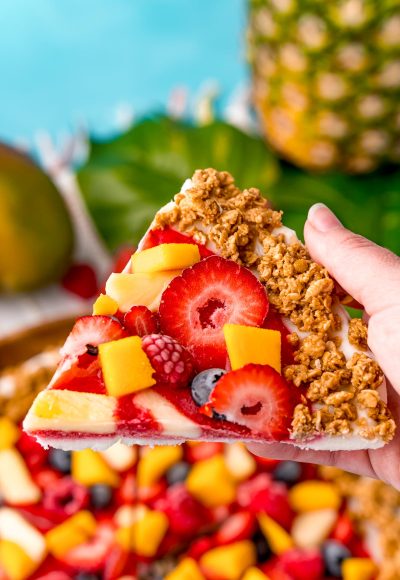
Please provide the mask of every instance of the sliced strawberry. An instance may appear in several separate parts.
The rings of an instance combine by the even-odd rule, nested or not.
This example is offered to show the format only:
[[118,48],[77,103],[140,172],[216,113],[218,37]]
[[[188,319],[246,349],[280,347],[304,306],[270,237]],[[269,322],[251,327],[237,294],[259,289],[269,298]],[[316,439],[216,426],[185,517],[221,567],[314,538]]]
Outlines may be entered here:
[[216,256],[212,256],[184,270],[181,275],[173,279],[162,295],[159,311],[161,331],[174,338],[191,352],[200,370],[211,368],[225,368],[227,363],[227,354],[223,331],[224,324],[231,323],[253,326],[261,326],[268,312],[268,299],[264,287],[250,271],[232,261]]
[[105,566],[102,578],[105,580],[116,580],[121,577],[127,563],[128,557],[128,553],[120,546],[117,543],[111,550],[108,556]]
[[349,545],[353,539],[355,535],[354,525],[349,515],[343,512],[338,518],[336,522],[335,526],[332,532],[331,537],[345,545]]
[[274,308],[270,308],[267,316],[263,324],[263,328],[274,330],[278,330],[281,334],[281,357],[283,366],[295,363],[294,362],[294,353],[296,349],[292,346],[288,340],[288,338],[291,333],[284,324],[281,317]]
[[26,464],[31,472],[39,470],[45,463],[47,459],[47,453],[45,449],[32,437],[28,435],[24,432],[22,432],[18,441],[17,447],[23,456]]
[[109,316],[97,315],[91,316],[83,316],[77,320],[60,352],[63,357],[76,357],[87,352],[87,346],[90,345],[95,347],[100,344],[121,338],[126,335],[120,323]]
[[88,299],[93,297],[96,295],[98,288],[97,278],[95,272],[91,266],[86,264],[74,264],[69,269],[62,279],[61,283],[64,288],[70,292],[84,299]]
[[169,227],[161,229],[154,229],[147,233],[142,250],[150,248],[161,244],[170,243],[190,243],[198,246],[201,258],[205,258],[214,254],[203,245],[198,243],[191,237],[176,231]]
[[65,371],[59,373],[56,379],[52,384],[52,389],[86,392],[101,394],[106,394],[105,385],[99,361],[97,356],[93,356],[86,353],[77,357],[77,359],[72,361]]
[[103,522],[98,524],[97,530],[93,538],[89,541],[69,550],[62,558],[63,562],[75,570],[95,572],[104,570],[109,554],[115,545],[115,527],[109,522]]
[[278,372],[268,365],[261,365],[249,364],[239,369],[226,373],[217,383],[210,396],[210,401],[199,410],[210,417],[214,412],[224,416],[227,420],[247,427],[257,434],[262,434],[264,439],[275,440],[281,440],[287,438],[293,413],[295,399],[292,390]]
[[214,539],[207,536],[203,536],[193,541],[188,550],[187,556],[197,560],[205,553],[215,547]]
[[253,497],[261,491],[266,488],[270,486],[272,480],[271,476],[266,473],[261,473],[256,475],[252,478],[241,483],[240,484],[237,489],[237,502],[239,506],[243,508],[247,508],[251,505]]
[[233,514],[224,521],[219,529],[214,536],[216,546],[217,545],[226,545],[238,541],[248,539],[252,536],[255,531],[255,516],[250,512],[243,511]]
[[319,550],[315,549],[299,549],[295,548],[287,551],[280,557],[279,562],[281,568],[285,572],[294,580],[322,580],[324,577],[324,563],[323,558]]
[[158,321],[155,315],[145,306],[134,306],[124,315],[123,324],[127,331],[132,335],[143,337],[143,336],[153,334],[158,332]]
[[281,483],[272,481],[269,485],[257,491],[252,495],[250,504],[248,509],[256,514],[265,513],[268,515],[286,529],[289,530],[293,520],[294,514],[289,503],[287,487]]

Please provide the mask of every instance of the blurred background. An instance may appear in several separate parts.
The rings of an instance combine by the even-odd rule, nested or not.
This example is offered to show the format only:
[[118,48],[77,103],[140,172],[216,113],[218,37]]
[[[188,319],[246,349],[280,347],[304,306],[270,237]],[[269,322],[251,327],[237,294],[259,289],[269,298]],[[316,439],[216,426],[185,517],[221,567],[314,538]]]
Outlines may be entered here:
[[[48,580],[139,578],[177,580],[293,580],[328,578],[397,580],[400,576],[398,494],[384,486],[329,469],[256,459],[241,446],[189,444],[179,451],[160,448],[145,452],[119,446],[107,453],[82,452],[81,461],[65,452],[45,452],[20,432],[19,424],[35,393],[44,387],[57,361],[57,350],[76,316],[89,312],[109,272],[121,270],[157,209],[170,199],[196,168],[212,166],[232,173],[241,187],[259,186],[272,203],[285,211],[285,223],[301,233],[308,207],[319,200],[330,206],[347,226],[400,254],[400,0],[220,0],[109,0],[63,1],[3,0],[0,5],[0,81],[0,514],[0,579],[44,578]],[[221,494],[213,500],[192,497],[185,486],[186,477],[196,466]],[[305,496],[319,498],[310,509],[291,505],[292,489],[307,481]],[[91,530],[76,543],[76,524],[69,519],[83,512],[89,517]],[[158,514],[168,515],[166,532]],[[383,505],[385,518],[372,517]],[[56,549],[47,534],[55,529]],[[196,565],[206,553],[207,567]],[[356,505],[354,495],[365,499]]]

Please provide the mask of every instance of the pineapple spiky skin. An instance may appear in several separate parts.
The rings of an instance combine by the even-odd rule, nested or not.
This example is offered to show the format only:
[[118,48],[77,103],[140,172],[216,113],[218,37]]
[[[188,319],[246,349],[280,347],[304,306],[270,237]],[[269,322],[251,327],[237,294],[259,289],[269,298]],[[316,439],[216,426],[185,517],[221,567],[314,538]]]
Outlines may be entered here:
[[254,101],[267,137],[272,146],[285,157],[301,167],[314,170],[338,169],[353,173],[369,172],[385,162],[400,163],[400,0],[250,0],[249,27],[249,56],[252,68]]

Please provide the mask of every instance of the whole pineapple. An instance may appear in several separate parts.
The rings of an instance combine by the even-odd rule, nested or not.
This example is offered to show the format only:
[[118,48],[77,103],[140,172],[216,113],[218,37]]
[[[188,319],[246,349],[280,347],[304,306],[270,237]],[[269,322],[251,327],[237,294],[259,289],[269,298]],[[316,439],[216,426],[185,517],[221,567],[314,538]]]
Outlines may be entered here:
[[325,170],[336,168],[355,173],[371,171],[383,162],[400,162],[400,0],[250,0],[249,31],[250,60],[252,65],[254,100],[270,143],[287,158],[300,166],[312,169]]

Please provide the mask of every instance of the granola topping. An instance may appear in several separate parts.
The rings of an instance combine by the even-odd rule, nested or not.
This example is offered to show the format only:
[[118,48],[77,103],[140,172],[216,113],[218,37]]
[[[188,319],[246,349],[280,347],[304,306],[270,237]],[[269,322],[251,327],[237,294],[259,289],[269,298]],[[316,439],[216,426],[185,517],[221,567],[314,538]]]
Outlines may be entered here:
[[[361,320],[355,319],[348,324],[348,341],[357,349],[349,361],[345,358],[338,335],[342,324],[336,310],[339,300],[334,282],[325,268],[312,260],[304,246],[297,240],[289,242],[280,230],[282,212],[272,210],[257,188],[240,190],[229,173],[208,169],[195,171],[190,188],[175,196],[174,208],[156,215],[155,228],[171,225],[202,243],[210,242],[222,256],[254,269],[265,286],[271,305],[298,328],[299,334],[293,333],[288,340],[296,349],[293,363],[283,368],[284,377],[305,393],[307,398],[295,408],[292,424],[292,437],[306,439],[316,433],[343,434],[351,433],[354,423],[358,426],[362,436],[369,439],[379,436],[388,441],[393,437],[394,425],[389,412],[376,391],[384,378],[379,365],[364,352],[367,348],[367,327]],[[355,402],[365,409],[365,416],[358,417]]]

